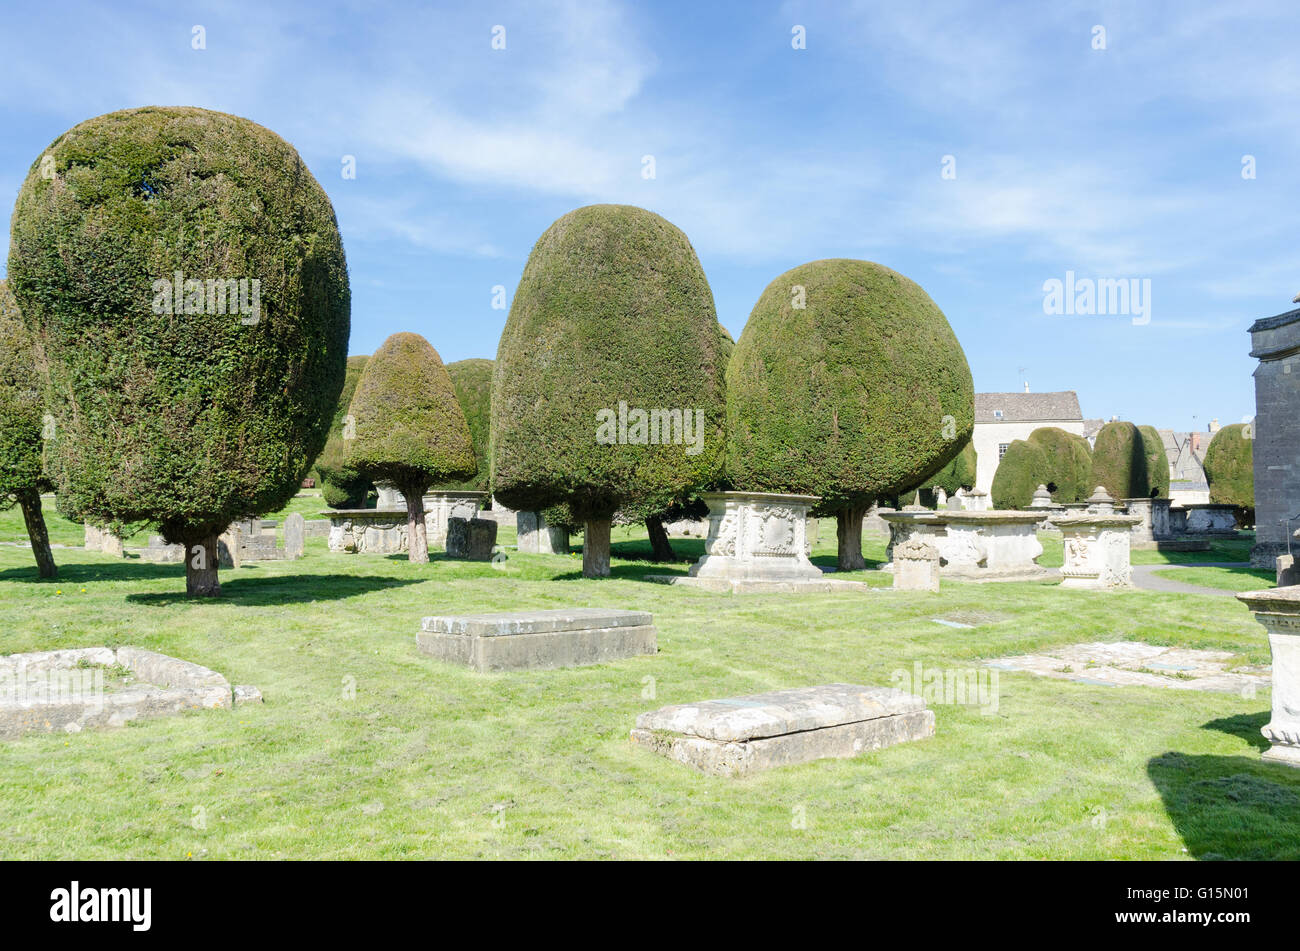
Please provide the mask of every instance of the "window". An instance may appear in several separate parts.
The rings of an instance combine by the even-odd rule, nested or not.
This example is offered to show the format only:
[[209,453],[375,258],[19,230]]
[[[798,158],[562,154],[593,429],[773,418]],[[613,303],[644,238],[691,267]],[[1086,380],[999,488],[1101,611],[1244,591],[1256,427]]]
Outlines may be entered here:
[[1000,443],[998,446],[998,459],[1001,460],[1009,448],[1009,444],[1005,443]]
[[993,414],[996,419],[1003,419],[1003,411],[999,409],[993,411]]

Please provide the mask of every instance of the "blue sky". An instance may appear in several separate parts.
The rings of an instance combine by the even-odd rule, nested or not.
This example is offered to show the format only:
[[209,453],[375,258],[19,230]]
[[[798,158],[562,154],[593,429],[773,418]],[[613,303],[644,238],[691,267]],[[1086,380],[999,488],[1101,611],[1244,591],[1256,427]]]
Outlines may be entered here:
[[[1075,389],[1086,415],[1185,429],[1240,420],[1254,413],[1248,326],[1253,319],[1286,311],[1300,287],[1294,220],[1300,197],[1296,104],[1300,102],[1300,7],[1292,3],[1097,2],[623,3],[612,0],[466,4],[264,3],[8,3],[0,46],[0,227],[5,228],[22,177],[56,135],[85,118],[136,105],[193,105],[247,116],[295,144],[334,202],[347,251],[353,296],[351,353],[370,353],[388,334],[405,329],[426,335],[446,361],[494,354],[507,311],[492,308],[494,286],[512,295],[532,243],[554,219],[580,204],[630,202],[663,214],[690,236],[710,280],[721,321],[737,337],[764,286],[789,267],[823,257],[877,260],[920,283],[947,315],[965,349],[979,391]],[[1045,315],[1043,282],[1076,278],[1150,280],[1150,318]],[[804,26],[806,49],[791,48],[794,26]],[[343,178],[343,156],[355,156],[356,179]],[[505,50],[491,48],[496,25],[505,26]],[[192,49],[194,26],[203,26],[206,49]],[[645,155],[654,155],[655,178],[642,176]],[[1243,178],[1243,156],[1253,156],[1255,178]],[[1097,25],[1105,29],[1105,49],[1094,49]]]

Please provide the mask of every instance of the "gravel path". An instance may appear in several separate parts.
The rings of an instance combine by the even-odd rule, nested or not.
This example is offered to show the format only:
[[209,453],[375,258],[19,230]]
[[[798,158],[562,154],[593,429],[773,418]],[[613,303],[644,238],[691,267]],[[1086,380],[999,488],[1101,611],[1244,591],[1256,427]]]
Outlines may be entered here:
[[1158,576],[1154,572],[1189,567],[1249,567],[1250,562],[1235,562],[1213,563],[1204,563],[1175,565],[1161,564],[1132,566],[1132,579],[1135,586],[1142,589],[1170,593],[1182,593],[1212,595],[1232,597],[1237,593],[1230,590],[1189,584]]

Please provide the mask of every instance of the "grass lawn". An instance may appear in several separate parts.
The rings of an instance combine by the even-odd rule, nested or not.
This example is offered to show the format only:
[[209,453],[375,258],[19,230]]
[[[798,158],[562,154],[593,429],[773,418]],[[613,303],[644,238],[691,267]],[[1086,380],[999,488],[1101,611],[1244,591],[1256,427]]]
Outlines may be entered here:
[[1246,591],[1266,589],[1274,587],[1276,582],[1276,572],[1258,569],[1252,569],[1248,566],[1230,568],[1220,567],[1187,567],[1154,572],[1160,577],[1188,584],[1234,591]]
[[[662,569],[630,558],[649,549],[642,532],[620,528],[610,580],[582,580],[579,557],[511,555],[502,566],[327,553],[323,539],[309,539],[307,558],[222,571],[223,598],[198,604],[183,598],[183,568],[56,548],[60,579],[38,582],[28,549],[0,545],[0,653],[100,644],[145,646],[206,665],[265,692],[266,704],[138,722],[120,730],[28,737],[0,744],[0,858],[875,858],[1300,858],[1300,772],[1259,761],[1270,697],[1089,685],[1000,672],[997,712],[937,703],[937,736],[848,760],[823,761],[732,780],[708,777],[629,745],[635,714],[665,704],[836,681],[889,685],[896,670],[972,668],[986,658],[1087,641],[1124,639],[1234,651],[1243,663],[1269,663],[1266,634],[1235,599],[1145,592],[1069,592],[1050,584],[945,584],[940,594],[725,595],[659,585],[641,579]],[[575,605],[650,609],[660,633],[660,654],[595,667],[480,676],[418,655],[413,638],[423,614]],[[815,560],[834,564],[833,533],[827,522]],[[0,517],[0,541],[22,537],[8,512]],[[884,540],[867,539],[867,558],[883,560]],[[702,542],[674,540],[682,554],[699,555]]]

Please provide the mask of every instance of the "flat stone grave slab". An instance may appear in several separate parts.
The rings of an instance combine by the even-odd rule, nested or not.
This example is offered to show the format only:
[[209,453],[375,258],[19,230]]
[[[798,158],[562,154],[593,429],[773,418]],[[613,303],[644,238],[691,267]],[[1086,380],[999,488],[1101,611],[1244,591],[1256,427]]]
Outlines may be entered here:
[[694,588],[706,591],[720,593],[759,594],[793,594],[846,592],[865,593],[872,590],[871,586],[863,582],[831,578],[779,581],[692,577],[688,575],[667,575],[652,574],[644,576],[645,581],[663,584]]
[[829,758],[846,758],[934,734],[935,718],[921,697],[893,688],[834,683],[691,704],[673,705],[639,715],[631,735],[632,742],[684,764],[713,775],[736,776],[760,770]]
[[1234,655],[1230,652],[1164,647],[1135,641],[1106,643],[1098,642],[1063,647],[1037,654],[1012,656],[986,661],[986,665],[1000,670],[1026,672],[1043,676],[1102,686],[1143,686],[1228,693],[1250,697],[1257,689],[1270,687],[1271,677],[1268,667],[1239,667],[1228,669],[1227,664]]
[[206,667],[137,647],[94,647],[16,654],[0,657],[0,739],[10,739],[32,732],[77,732],[89,728],[116,727],[139,718],[172,715],[189,709],[228,708],[237,703],[262,701],[260,692],[253,686],[231,686],[224,676]]
[[657,652],[657,632],[650,612],[592,608],[562,609],[424,617],[415,641],[423,654],[483,672],[583,666]]

